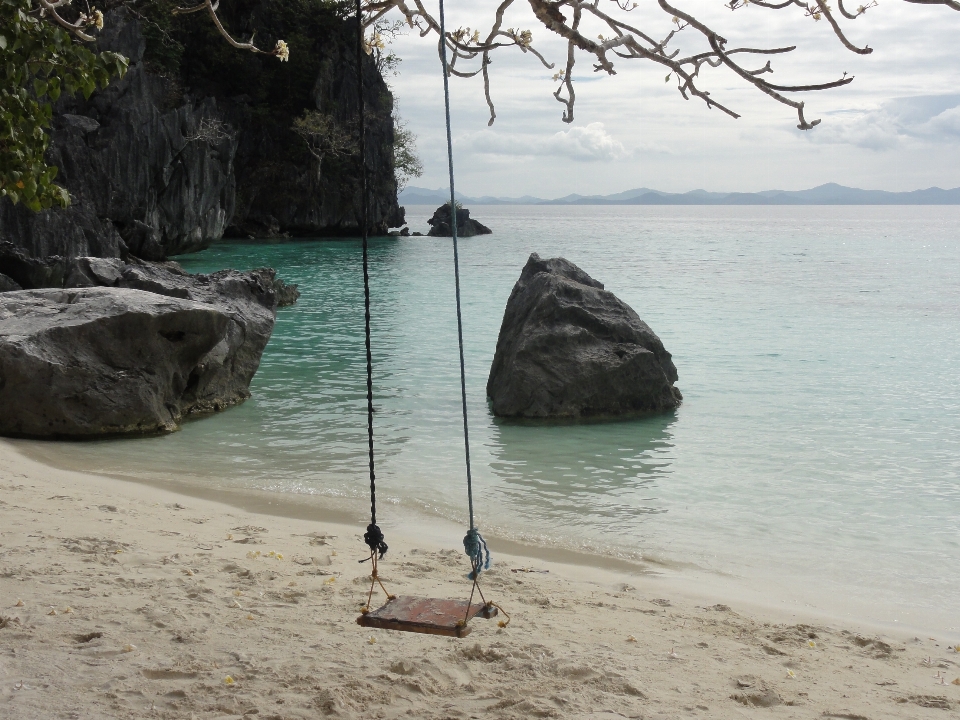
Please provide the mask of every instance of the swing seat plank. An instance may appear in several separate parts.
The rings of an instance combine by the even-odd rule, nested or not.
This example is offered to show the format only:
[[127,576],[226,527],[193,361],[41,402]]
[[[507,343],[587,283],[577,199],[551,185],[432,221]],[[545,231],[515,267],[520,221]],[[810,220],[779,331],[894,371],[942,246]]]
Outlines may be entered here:
[[470,627],[465,623],[476,617],[491,618],[497,616],[498,609],[481,603],[474,603],[468,608],[468,601],[417,597],[413,596],[401,596],[390,600],[381,608],[364,614],[357,618],[357,623],[364,627],[458,637],[464,637],[470,633]]

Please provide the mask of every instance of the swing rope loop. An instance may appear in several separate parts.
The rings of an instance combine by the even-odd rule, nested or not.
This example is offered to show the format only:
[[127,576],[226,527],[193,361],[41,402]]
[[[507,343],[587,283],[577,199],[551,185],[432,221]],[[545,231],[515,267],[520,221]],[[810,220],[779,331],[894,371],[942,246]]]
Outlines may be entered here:
[[369,213],[365,133],[366,135],[363,71],[363,31],[361,0],[355,0],[357,31],[356,53],[359,126],[359,148],[361,171],[361,216],[360,221],[362,237],[362,262],[364,289],[367,423],[369,470],[371,505],[371,520],[363,539],[370,549],[372,558],[377,553],[380,559],[387,553],[388,547],[384,540],[384,535],[377,525],[376,510],[376,485],[373,420],[374,415],[371,340],[370,284],[369,279],[368,238]]

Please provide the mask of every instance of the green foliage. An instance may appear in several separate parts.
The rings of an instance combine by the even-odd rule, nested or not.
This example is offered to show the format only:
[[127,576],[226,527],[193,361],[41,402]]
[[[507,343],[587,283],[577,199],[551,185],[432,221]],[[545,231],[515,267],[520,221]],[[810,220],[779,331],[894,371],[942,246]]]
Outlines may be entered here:
[[309,151],[318,161],[322,162],[325,156],[344,157],[354,154],[359,150],[356,136],[342,128],[331,115],[312,110],[308,110],[295,119],[292,126],[295,133],[303,139]]
[[395,115],[394,144],[394,167],[398,193],[403,190],[411,178],[421,177],[423,173],[423,165],[417,154],[416,136],[399,117]]
[[52,105],[62,93],[82,92],[87,99],[97,87],[105,88],[113,76],[123,76],[128,61],[118,54],[110,52],[95,53],[85,47],[67,31],[37,16],[30,0],[0,0],[0,194],[35,211],[57,205],[64,207],[69,204],[69,194],[54,183],[58,168],[47,164],[44,156],[50,141],[49,131],[52,115]]

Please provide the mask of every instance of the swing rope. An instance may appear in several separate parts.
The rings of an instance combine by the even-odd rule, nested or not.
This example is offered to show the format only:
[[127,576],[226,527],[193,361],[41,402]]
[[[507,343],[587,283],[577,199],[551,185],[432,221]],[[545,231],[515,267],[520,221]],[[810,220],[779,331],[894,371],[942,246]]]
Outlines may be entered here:
[[439,0],[440,42],[440,52],[442,61],[448,167],[450,194],[450,221],[454,258],[456,302],[459,354],[462,409],[469,519],[469,529],[463,541],[465,552],[471,560],[473,569],[469,576],[474,582],[474,589],[481,570],[490,568],[490,553],[475,523],[470,452],[463,335],[457,228],[457,217],[455,195],[449,84],[449,73],[446,42],[444,1]]
[[[357,80],[359,123],[359,148],[361,168],[361,201],[362,257],[364,288],[368,450],[371,503],[371,521],[364,535],[364,541],[370,549],[370,557],[359,562],[371,561],[371,587],[363,614],[369,614],[373,593],[378,583],[389,600],[396,598],[387,591],[378,575],[378,560],[383,558],[388,549],[376,519],[376,482],[373,425],[373,386],[372,371],[370,293],[368,247],[369,204],[368,199],[368,172],[365,148],[366,126],[363,69],[364,31],[362,20],[361,0],[354,0],[357,28]],[[490,568],[490,553],[486,543],[476,526],[474,510],[465,371],[462,310],[459,263],[449,87],[449,69],[447,57],[444,4],[439,0],[440,44],[443,74],[446,134],[450,191],[450,221],[454,255],[455,285],[462,411],[469,519],[469,527],[463,541],[465,551],[471,562],[472,570],[468,576],[473,582],[466,615],[460,625],[467,623],[474,594],[478,592],[487,610],[501,607],[485,599],[479,585],[479,577],[482,571]],[[507,621],[499,623],[502,628],[510,621],[507,615]]]
[[361,171],[361,217],[363,281],[364,285],[367,419],[368,448],[371,503],[371,520],[364,535],[364,540],[371,552],[370,559],[373,565],[373,579],[377,580],[376,560],[384,556],[388,549],[384,536],[377,524],[376,511],[376,484],[373,421],[374,412],[373,401],[373,384],[372,371],[370,293],[368,251],[368,201],[367,170],[365,146],[365,105],[363,75],[363,39],[364,32],[362,22],[361,0],[355,0],[357,31],[357,45],[356,50],[359,123],[359,148]]

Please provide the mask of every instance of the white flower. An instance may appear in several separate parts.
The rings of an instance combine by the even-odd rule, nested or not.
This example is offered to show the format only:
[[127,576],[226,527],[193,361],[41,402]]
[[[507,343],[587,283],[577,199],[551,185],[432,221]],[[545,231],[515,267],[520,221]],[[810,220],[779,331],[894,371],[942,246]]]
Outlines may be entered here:
[[278,57],[280,61],[285,62],[289,60],[289,56],[290,54],[288,46],[283,40],[278,40],[275,48],[273,54]]
[[519,46],[526,48],[529,47],[532,41],[532,32],[529,30],[517,30],[516,32],[511,28],[508,32]]
[[102,30],[104,26],[104,21],[102,11],[94,9],[91,19],[98,30]]

